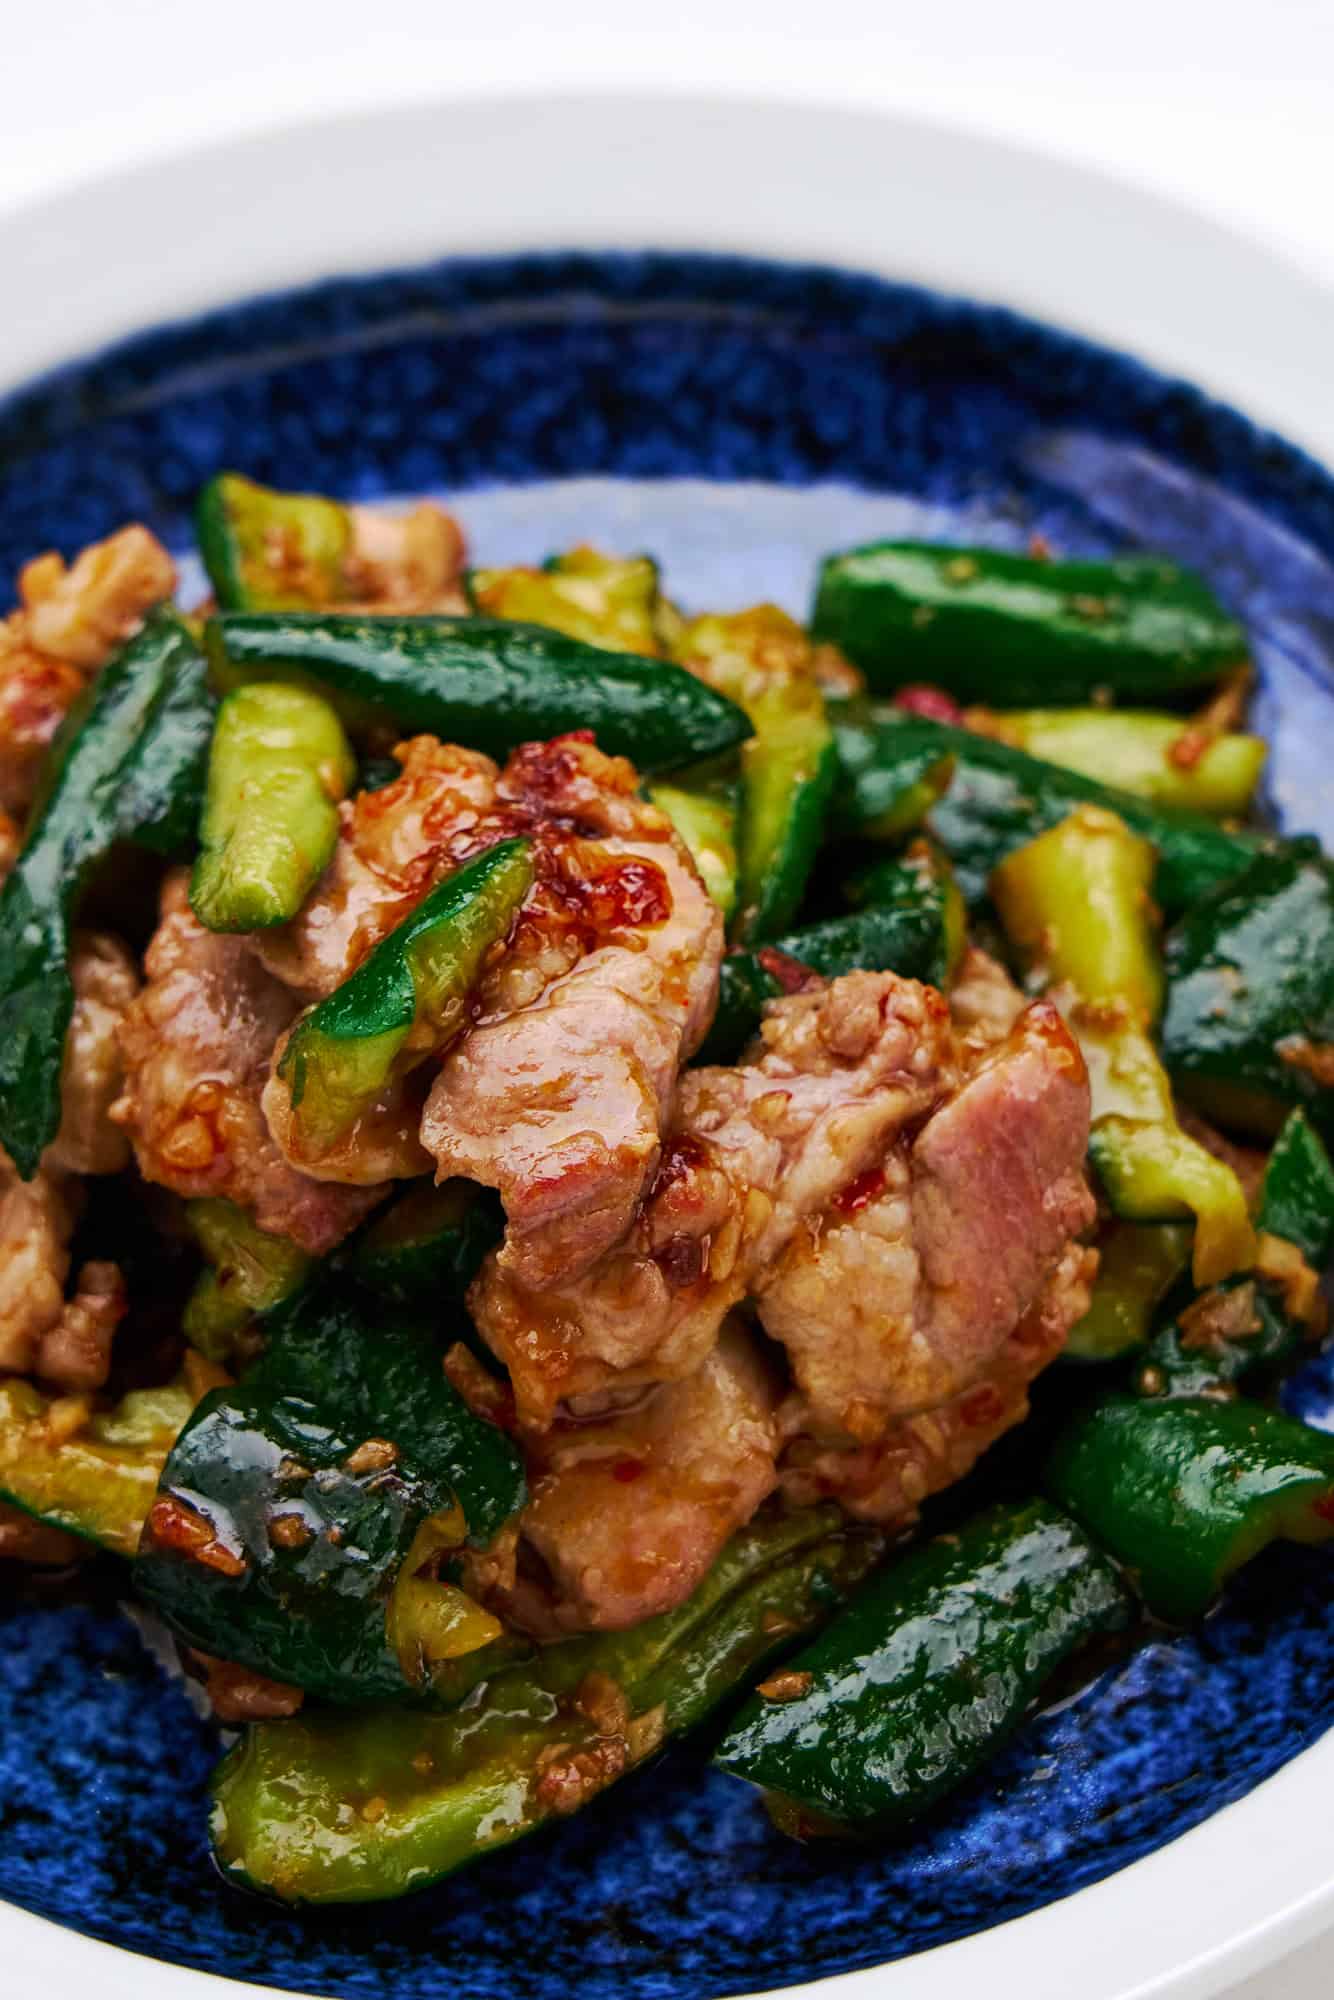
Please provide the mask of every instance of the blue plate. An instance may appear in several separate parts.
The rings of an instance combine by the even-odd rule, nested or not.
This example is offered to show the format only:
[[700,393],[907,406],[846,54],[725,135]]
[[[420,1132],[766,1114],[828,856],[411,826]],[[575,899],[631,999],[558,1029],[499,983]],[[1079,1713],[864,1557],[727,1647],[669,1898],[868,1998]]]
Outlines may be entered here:
[[[687,607],[730,606],[769,596],[803,611],[818,553],[861,537],[907,532],[1021,547],[1035,531],[1065,552],[1147,545],[1195,565],[1252,631],[1263,678],[1260,719],[1272,742],[1271,803],[1284,825],[1334,838],[1334,481],[1301,454],[1181,384],[1014,315],[826,269],[651,253],[461,261],[265,299],[137,338],[0,405],[0,577],[40,548],[70,550],[134,517],[185,551],[192,495],[219,466],[347,497],[453,493],[482,561],[532,560],[579,537],[654,550]],[[569,1823],[421,1898],[367,1912],[284,1913],[221,1887],[207,1859],[204,1785],[219,1742],[110,1599],[0,1607],[0,1895],[130,1949],[275,1986],[347,1996],[647,2000],[759,1990],[899,1957],[1011,1918],[1127,1864],[1246,1792],[1321,1734],[1334,1717],[1334,1592],[1320,1555],[1284,1549],[1241,1578],[1222,1610],[1192,1635],[1147,1644],[1030,1725],[984,1778],[895,1845],[853,1858],[780,1840],[747,1789],[707,1772],[699,1749],[682,1748]],[[1301,1415],[1334,1429],[1334,1381],[1318,1362],[1288,1392]]]

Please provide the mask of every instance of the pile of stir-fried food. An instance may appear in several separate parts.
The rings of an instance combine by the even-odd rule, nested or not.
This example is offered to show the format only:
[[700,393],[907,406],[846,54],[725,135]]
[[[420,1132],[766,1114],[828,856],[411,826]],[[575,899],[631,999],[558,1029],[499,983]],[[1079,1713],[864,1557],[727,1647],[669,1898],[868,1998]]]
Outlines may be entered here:
[[[1279,1411],[1271,1390],[1325,1329],[1320,1286],[1334,1231],[1334,871],[1314,843],[1272,837],[1251,817],[1265,746],[1245,731],[1246,638],[1196,578],[1152,557],[1090,562],[890,542],[828,558],[807,631],[773,607],[689,618],[663,595],[653,562],[577,549],[537,569],[469,569],[457,523],[431,503],[394,515],[218,477],[198,507],[210,604],[178,611],[173,560],[143,526],[27,565],[0,641],[0,1142],[0,1556],[58,1569],[102,1549],[124,1558],[224,1723],[249,1725],[217,1775],[213,1841],[232,1876],[292,1899],[396,1895],[577,1806],[710,1714],[719,1764],[762,1788],[778,1825],[801,1835],[892,1829],[975,1772],[1072,1654],[1137,1616],[1189,1621],[1271,1540],[1334,1537],[1334,1442]],[[1030,1385],[1059,1358],[1066,1384],[1003,1494],[931,1507],[1028,1415]]]

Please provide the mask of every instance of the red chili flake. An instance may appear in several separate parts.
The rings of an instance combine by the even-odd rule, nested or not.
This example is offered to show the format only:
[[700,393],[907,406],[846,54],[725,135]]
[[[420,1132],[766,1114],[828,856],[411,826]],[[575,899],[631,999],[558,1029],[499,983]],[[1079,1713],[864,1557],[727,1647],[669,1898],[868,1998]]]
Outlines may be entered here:
[[667,1139],[649,1195],[650,1201],[669,1187],[704,1167],[707,1162],[707,1152],[701,1141],[687,1134],[679,1134]]
[[761,967],[782,989],[785,994],[798,993],[819,976],[815,971],[793,956],[773,947],[761,947],[756,955]]
[[851,1181],[834,1200],[834,1207],[844,1214],[851,1215],[858,1213],[872,1202],[885,1190],[886,1176],[883,1168],[875,1167],[866,1170]]
[[644,1461],[631,1457],[626,1457],[615,1462],[612,1469],[614,1478],[618,1483],[627,1484],[633,1483],[641,1477],[647,1469]]
[[154,1502],[147,1520],[147,1537],[160,1547],[178,1552],[226,1576],[239,1577],[246,1572],[247,1562],[218,1539],[213,1526],[200,1512],[171,1496],[161,1496]]
[[932,684],[910,684],[899,689],[893,698],[892,705],[912,714],[942,723],[958,726],[963,724],[963,709],[946,691]]
[[703,1275],[707,1259],[708,1239],[680,1234],[671,1237],[653,1255],[668,1283],[674,1288],[681,1289],[695,1284]]
[[1048,561],[1052,559],[1053,551],[1051,544],[1042,533],[1035,531],[1030,535],[1028,543],[1028,553],[1031,558],[1040,561]]
[[962,1399],[958,1407],[961,1420],[968,1427],[981,1427],[995,1422],[1003,1413],[1004,1401],[998,1389],[992,1384],[983,1384]]
[[613,864],[588,877],[564,881],[561,886],[561,896],[577,908],[600,929],[635,927],[664,923],[672,914],[673,902],[664,871],[651,861],[629,860]]
[[1319,1519],[1330,1522],[1334,1522],[1334,1492],[1323,1495],[1312,1503],[1312,1511]]

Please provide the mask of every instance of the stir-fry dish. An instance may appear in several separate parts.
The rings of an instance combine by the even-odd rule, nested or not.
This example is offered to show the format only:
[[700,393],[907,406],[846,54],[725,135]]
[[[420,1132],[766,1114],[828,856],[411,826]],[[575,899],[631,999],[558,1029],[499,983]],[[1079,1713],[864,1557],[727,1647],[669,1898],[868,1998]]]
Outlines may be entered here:
[[[434,503],[397,513],[268,489],[222,473],[197,509],[210,602],[178,610],[173,560],[143,526],[25,566],[0,642],[0,1557],[56,1571],[114,1556],[233,1736],[213,1780],[212,1844],[228,1879],[313,1904],[398,1896],[580,1808],[688,1730],[798,1838],[885,1836],[976,1774],[1036,1702],[1144,1624],[1194,1621],[1272,1541],[1334,1538],[1334,1439],[1283,1413],[1276,1390],[1323,1336],[1334,1207],[1334,868],[1312,840],[1278,838],[1254,807],[1266,747],[1245,729],[1248,639],[1198,579],[1151,555],[1100,561],[888,542],[828,557],[806,629],[774,607],[689,615],[664,595],[654,561],[575,548],[537,568],[469,568],[460,526]],[[1007,1432],[1005,1490],[973,1469]],[[1077,1387],[1027,1424],[1034,1382]]]

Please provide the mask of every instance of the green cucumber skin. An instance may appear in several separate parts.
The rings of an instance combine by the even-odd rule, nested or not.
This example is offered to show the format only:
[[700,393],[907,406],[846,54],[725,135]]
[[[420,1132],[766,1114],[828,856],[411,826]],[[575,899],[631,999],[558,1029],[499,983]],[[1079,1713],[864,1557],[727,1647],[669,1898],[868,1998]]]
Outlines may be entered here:
[[1314,1269],[1322,1272],[1334,1259],[1334,1165],[1327,1147],[1302,1110],[1291,1112],[1273,1146],[1266,1165],[1259,1228],[1294,1243]]
[[1097,689],[1146,700],[1169,698],[1214,681],[1247,658],[1247,638],[1199,578],[1155,557],[1053,561],[1005,552],[910,543],[882,543],[828,557],[821,568],[812,620],[813,637],[832,642],[865,673],[873,690],[887,692],[913,681],[938,684],[962,701],[1010,707],[1088,703]]
[[995,1508],[968,1521],[958,1532],[914,1549],[879,1573],[811,1646],[786,1663],[793,1674],[809,1674],[808,1687],[791,1699],[772,1702],[757,1694],[745,1704],[716,1752],[714,1763],[830,1826],[862,1834],[886,1832],[911,1820],[977,1770],[1020,1720],[1048,1676],[1087,1639],[1127,1623],[1130,1600],[1115,1571],[1072,1522],[1041,1501]]
[[1164,1060],[1172,1076],[1207,1106],[1210,1083],[1218,1083],[1272,1108],[1271,1127],[1287,1107],[1302,1106],[1323,1131],[1334,1132],[1334,1090],[1296,1064],[1284,1061],[1279,1046],[1292,1036],[1317,1044],[1334,1043],[1334,866],[1309,842],[1257,856],[1243,874],[1186,910],[1165,942],[1167,997],[1161,1032]]
[[368,1290],[399,1305],[426,1307],[443,1300],[460,1305],[486,1254],[500,1243],[504,1228],[504,1211],[494,1191],[458,1181],[429,1191],[429,1196],[443,1196],[452,1186],[458,1196],[433,1219],[424,1213],[420,1230],[403,1230],[400,1213],[423,1205],[423,1191],[411,1190],[380,1216],[358,1237],[350,1258],[356,1277]]
[[214,709],[206,684],[204,662],[189,631],[170,610],[151,612],[138,634],[104,667],[56,740],[22,851],[0,894],[0,1141],[26,1179],[31,1177],[59,1127],[61,1067],[74,998],[67,965],[70,927],[77,917],[80,896],[97,866],[124,840],[170,857],[189,850],[198,823]]
[[[590,1672],[606,1676],[622,1690],[633,1716],[659,1710],[667,1738],[694,1729],[785,1650],[822,1624],[865,1576],[883,1547],[879,1537],[824,1506],[788,1514],[762,1514],[733,1537],[704,1581],[684,1604],[627,1632],[595,1634],[542,1649],[534,1660],[499,1674],[461,1710],[449,1716],[380,1708],[346,1716],[314,1712],[253,1728],[215,1771],[212,1831],[216,1859],[230,1881],[289,1902],[322,1904],[386,1900],[418,1891],[535,1830],[551,1816],[534,1782],[543,1752],[597,1743],[596,1730],[570,1703]],[[375,1825],[340,1810],[342,1799],[383,1793],[387,1817]]]
[[[1180,1299],[1175,1290],[1164,1314],[1139,1353],[1131,1386],[1135,1393],[1151,1399],[1230,1395],[1241,1385],[1268,1385],[1311,1348],[1312,1328],[1290,1316],[1281,1285],[1271,1279],[1240,1274],[1214,1289],[1224,1295],[1251,1284],[1256,1324],[1243,1332],[1215,1335],[1205,1345],[1187,1335],[1179,1324],[1179,1315],[1199,1294]],[[1324,1271],[1334,1256],[1334,1166],[1323,1143],[1302,1111],[1291,1112],[1271,1152],[1266,1166],[1257,1227],[1295,1245],[1315,1271]]]
[[[888,971],[939,986],[949,961],[944,908],[924,895],[920,903],[887,908],[871,907],[794,931],[766,947],[829,979],[857,969]],[[722,959],[718,1011],[696,1061],[706,1064],[731,1063],[758,1028],[765,1003],[789,989],[764,966],[764,951],[737,951]]]
[[[383,1305],[361,1301],[343,1273],[334,1271],[264,1316],[266,1351],[241,1383],[213,1391],[198,1406],[167,1461],[159,1491],[207,1512],[221,1541],[246,1561],[243,1576],[227,1576],[145,1538],[135,1568],[136,1588],[191,1643],[340,1704],[414,1699],[386,1634],[385,1605],[397,1568],[422,1520],[457,1503],[465,1514],[468,1540],[483,1545],[522,1506],[526,1492],[519,1455],[504,1434],[468,1411],[440,1371],[441,1329],[385,1313]],[[344,1462],[357,1446],[374,1437],[395,1444],[398,1456],[390,1471],[348,1472]],[[457,1698],[491,1667],[482,1653],[456,1663],[460,1673],[434,1689],[436,1699]],[[275,1515],[297,1514],[312,1532],[303,1546],[277,1548],[268,1533]]]
[[504,759],[521,743],[589,729],[604,752],[628,756],[645,774],[677,768],[733,748],[752,733],[743,711],[677,665],[592,647],[548,628],[473,617],[366,617],[317,614],[229,614],[210,621],[205,637],[215,678],[226,687],[254,679],[289,678],[307,681],[329,694],[351,728],[388,718],[403,733],[430,733]]
[[1334,1439],[1261,1404],[1213,1397],[1152,1402],[1113,1394],[1095,1405],[1061,1434],[1046,1463],[1043,1486],[1111,1556],[1131,1572],[1144,1601],[1155,1615],[1183,1625],[1204,1614],[1230,1575],[1275,1539],[1286,1536],[1314,1543],[1334,1537]]
[[[791,921],[800,906],[825,832],[828,809],[838,774],[838,760],[832,741],[821,754],[814,770],[795,784],[778,840],[764,858],[760,880],[750,885],[752,892],[747,898],[744,862],[739,892],[740,908],[735,932],[740,940],[757,945],[771,939]],[[744,803],[740,822],[743,837],[747,822]]]
[[1160,808],[973,732],[918,718],[893,721],[880,717],[859,726],[847,717],[837,735],[854,760],[845,758],[841,821],[846,832],[873,819],[874,811],[859,812],[862,797],[877,803],[896,770],[954,757],[954,772],[946,791],[931,809],[926,827],[950,857],[966,901],[974,908],[985,901],[991,873],[1006,855],[1069,815],[1080,804],[1093,804],[1115,813],[1159,849],[1155,894],[1162,907],[1175,911],[1189,908],[1207,893],[1238,876],[1264,846],[1258,834],[1229,831],[1202,815]]

